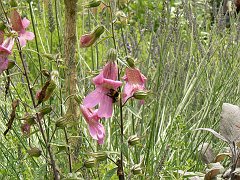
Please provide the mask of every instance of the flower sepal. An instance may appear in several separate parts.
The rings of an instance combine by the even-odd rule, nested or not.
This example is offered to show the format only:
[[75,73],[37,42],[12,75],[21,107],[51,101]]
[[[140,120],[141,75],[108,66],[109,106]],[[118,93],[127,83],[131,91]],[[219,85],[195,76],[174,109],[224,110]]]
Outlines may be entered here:
[[134,98],[140,100],[144,100],[148,95],[147,91],[139,90],[137,91],[133,94],[133,96]]

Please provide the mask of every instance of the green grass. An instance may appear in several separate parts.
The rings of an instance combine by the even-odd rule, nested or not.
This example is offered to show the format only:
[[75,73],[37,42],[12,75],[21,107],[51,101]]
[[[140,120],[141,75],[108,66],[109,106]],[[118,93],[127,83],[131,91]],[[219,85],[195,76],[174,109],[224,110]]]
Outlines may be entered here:
[[[129,3],[128,8],[121,9],[129,16],[129,24],[120,28],[116,26],[115,32],[121,75],[124,75],[124,63],[126,54],[122,43],[127,42],[131,45],[131,52],[127,53],[137,59],[136,64],[147,78],[147,88],[150,92],[145,104],[141,107],[136,100],[131,100],[123,108],[124,130],[124,143],[122,147],[124,158],[124,169],[127,178],[136,179],[185,179],[175,172],[179,170],[197,172],[204,172],[204,165],[198,157],[197,147],[203,142],[211,142],[217,153],[224,145],[209,133],[193,130],[200,127],[207,127],[219,131],[219,122],[222,103],[226,102],[238,105],[240,104],[239,35],[239,26],[238,19],[234,19],[230,28],[225,28],[218,18],[210,27],[209,7],[205,8],[203,0],[196,3],[190,1],[177,2],[170,4],[159,4],[155,1],[146,1],[144,6],[140,6],[140,1]],[[7,74],[1,75],[0,112],[1,131],[0,136],[0,170],[0,179],[51,179],[51,169],[46,163],[46,151],[39,132],[34,133],[30,139],[32,145],[43,149],[44,156],[37,158],[30,158],[26,152],[29,147],[27,138],[23,137],[20,130],[21,123],[20,119],[27,112],[35,112],[31,107],[24,108],[23,102],[31,106],[30,97],[24,77],[20,74],[13,75],[20,70],[15,67],[9,71],[11,78],[10,93],[5,97],[4,90]],[[66,112],[66,104],[60,104],[66,100],[64,85],[64,64],[56,62],[63,59],[64,11],[63,1],[52,1],[55,30],[51,33],[48,28],[48,6],[40,1],[33,1],[33,14],[40,57],[39,58],[34,40],[28,42],[28,46],[23,50],[29,70],[30,79],[33,83],[39,74],[39,59],[43,69],[54,69],[60,71],[59,85],[53,97],[46,104],[52,103],[54,110],[44,121],[44,126],[50,137],[54,128],[54,122]],[[71,148],[75,152],[73,170],[78,171],[83,179],[101,179],[106,176],[107,172],[116,167],[110,160],[102,162],[97,166],[91,169],[82,168],[83,162],[89,157],[88,152],[99,151],[109,151],[112,159],[116,161],[119,157],[121,146],[119,108],[116,104],[113,118],[102,120],[106,130],[106,137],[104,145],[100,146],[90,137],[84,120],[81,116],[75,128],[67,128],[67,132],[71,140],[75,142]],[[78,43],[76,48],[78,77],[78,86],[79,94],[83,99],[86,94],[94,89],[91,80],[94,76],[92,72],[98,70],[104,65],[107,50],[114,47],[111,37],[88,49],[80,49]],[[109,11],[94,15],[90,11],[82,9],[82,2],[79,0],[78,25],[77,30],[79,43],[80,35],[88,32],[101,23],[111,32]],[[17,116],[12,129],[5,139],[3,134],[7,120],[11,112],[11,100],[21,98],[22,102],[17,111]],[[61,173],[65,175],[69,173],[67,154],[63,151],[57,154],[58,148],[56,144],[52,146],[56,161]],[[58,144],[66,144],[63,130],[58,130],[53,138],[53,143]],[[134,147],[128,146],[127,141],[130,136],[136,134],[140,137],[140,144]],[[141,163],[143,174],[136,176],[131,173],[132,165]],[[31,19],[28,3],[22,2],[19,7],[24,15]],[[17,49],[14,49],[13,57],[22,69]],[[41,78],[38,78],[34,87],[34,92],[41,88]],[[51,61],[43,55],[47,53],[59,57]],[[110,36],[106,31],[102,38]],[[118,179],[115,172],[112,179]],[[113,3],[113,12],[117,5]],[[10,7],[5,3],[5,10]],[[31,22],[29,30],[33,27]],[[56,14],[58,19],[56,24]]]

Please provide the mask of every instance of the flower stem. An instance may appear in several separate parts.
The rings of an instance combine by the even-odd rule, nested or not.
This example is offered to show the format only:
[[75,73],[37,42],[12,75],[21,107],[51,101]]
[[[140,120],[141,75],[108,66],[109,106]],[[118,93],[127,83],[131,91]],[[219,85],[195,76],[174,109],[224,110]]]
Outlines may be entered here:
[[[59,180],[60,179],[58,170],[57,170],[55,162],[51,149],[50,144],[48,144],[46,137],[44,133],[44,132],[41,121],[40,120],[38,113],[36,113],[37,117],[37,120],[41,134],[45,144],[46,144],[46,147],[49,154],[52,168],[53,169],[54,177],[55,180]],[[19,53],[20,57],[24,70],[24,75],[26,79],[27,83],[27,84],[31,98],[32,102],[34,108],[36,108],[36,105],[33,93],[28,75],[25,64],[23,59],[22,52],[21,48],[19,44],[19,40],[17,38],[17,46]]]
[[[29,5],[31,18],[33,30],[35,38],[34,38],[35,40],[36,48],[38,56],[38,62],[39,66],[41,72],[42,69],[41,62],[41,57],[39,51],[38,45],[38,41],[36,31],[34,20],[33,12],[31,2],[30,0]],[[41,85],[43,85],[43,80],[42,73],[40,73],[41,79]]]
[[[121,137],[120,141],[121,139],[120,156],[120,161],[117,162],[118,166],[117,174],[119,178],[119,180],[123,180],[125,179],[124,177],[123,160],[123,153],[122,151],[124,139],[124,134],[123,117],[123,108],[122,99],[121,96],[119,102],[120,118],[120,125]],[[113,17],[112,13],[112,9],[110,3],[109,3],[110,15],[111,23],[112,33],[112,37],[114,45],[114,47],[117,51],[116,41],[114,31],[114,25],[112,17]],[[120,80],[120,71],[118,71],[118,80]],[[118,91],[121,92],[121,87],[119,87]]]

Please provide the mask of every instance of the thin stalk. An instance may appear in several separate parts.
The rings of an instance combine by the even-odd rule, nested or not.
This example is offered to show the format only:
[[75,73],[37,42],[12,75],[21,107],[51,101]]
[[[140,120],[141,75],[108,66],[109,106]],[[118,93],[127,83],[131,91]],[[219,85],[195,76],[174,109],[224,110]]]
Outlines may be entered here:
[[[123,116],[123,106],[122,101],[120,96],[119,104],[120,116],[120,126],[121,138],[121,142],[120,157],[120,161],[116,164],[118,164],[118,167],[117,174],[119,178],[119,180],[123,180],[125,179],[124,176],[123,159],[123,153],[122,151],[124,139],[124,133]],[[113,18],[112,13],[112,9],[110,3],[109,3],[110,15],[111,22],[112,36],[113,41],[114,45],[114,47],[117,51],[116,41],[114,31],[114,26],[112,16]],[[118,80],[120,80],[120,71],[118,71]],[[121,87],[119,87],[118,91],[121,92]]]
[[[42,125],[39,117],[37,112],[37,118],[40,130],[41,133],[45,143],[47,147],[47,149],[49,153],[51,161],[51,165],[54,173],[54,179],[58,180],[59,179],[58,172],[56,168],[55,162],[51,151],[50,145],[48,145],[43,129]],[[24,69],[24,75],[26,79],[29,91],[34,108],[36,108],[36,105],[33,93],[32,91],[30,82],[26,68],[23,58],[22,51],[20,45],[19,40],[20,39],[16,38],[17,43],[17,47],[21,61],[22,64]],[[9,21],[7,15],[3,6],[2,1],[0,1],[1,7],[7,21],[9,24]]]
[[[40,70],[40,71],[42,70],[41,61],[41,57],[39,51],[38,45],[38,41],[36,32],[34,19],[33,15],[32,4],[31,6],[31,1],[29,1],[29,5],[31,18],[33,30],[35,38],[34,38],[35,40],[36,48],[38,56],[38,62]],[[41,85],[43,85],[43,78],[42,73],[40,74],[41,78]]]
[[[49,154],[52,168],[54,174],[54,178],[55,180],[59,180],[59,173],[56,167],[55,161],[52,153],[50,144],[48,144],[48,142],[44,133],[43,127],[40,119],[38,113],[36,113],[37,119],[37,120],[41,134],[45,144],[46,144],[46,147]],[[24,70],[24,75],[26,79],[27,83],[27,84],[31,98],[32,102],[34,108],[36,108],[36,105],[33,93],[30,82],[26,68],[23,58],[22,52],[21,48],[19,44],[19,40],[17,38],[17,47],[19,54]]]
[[[67,148],[68,154],[67,152],[68,157],[69,171],[71,174],[72,172],[72,161],[71,152],[69,144],[67,132],[65,128],[64,129],[64,133],[67,146],[68,144]],[[59,29],[58,14],[57,1],[55,0],[55,10],[57,30],[58,38],[58,44],[60,52],[62,52],[61,44],[60,31]],[[62,83],[60,82],[59,99],[60,97],[60,111],[62,117],[63,115],[63,110],[62,93]],[[61,74],[61,69],[59,68],[59,64],[57,64],[57,67],[60,74]]]
[[[72,173],[72,161],[70,148],[71,147],[67,146],[68,154],[67,152],[68,156],[68,160],[69,168],[69,172]],[[65,140],[67,145],[69,145],[69,141],[68,136],[66,129],[67,128],[64,128]]]
[[59,43],[58,41],[59,45],[60,53],[62,49],[60,48],[62,47],[61,44],[60,32],[59,27],[58,14],[57,1],[58,0],[55,0],[55,9],[56,23],[57,29],[58,39]]

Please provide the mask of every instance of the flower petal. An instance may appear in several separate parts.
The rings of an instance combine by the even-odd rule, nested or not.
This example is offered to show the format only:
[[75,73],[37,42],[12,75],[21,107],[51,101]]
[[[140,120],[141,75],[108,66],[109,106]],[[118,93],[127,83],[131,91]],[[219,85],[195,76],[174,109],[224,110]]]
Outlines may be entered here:
[[0,74],[5,70],[7,69],[8,65],[8,60],[7,56],[0,56]]
[[102,84],[104,79],[103,74],[104,73],[100,73],[100,74],[93,78],[93,80],[92,80],[95,85],[101,85]]
[[109,79],[104,79],[104,87],[108,88],[109,89],[116,89],[122,85],[122,82],[121,81],[117,81]]
[[98,142],[99,144],[103,144],[104,142],[105,135],[105,131],[104,127],[100,122],[98,125],[98,134],[97,132]]
[[[136,92],[140,90],[144,90],[145,88],[145,83],[147,79],[140,71],[139,69],[135,68],[126,68],[126,74],[123,79],[124,79],[125,82],[126,80],[126,84],[124,88],[123,95],[123,103],[125,103],[129,97],[130,98]],[[141,101],[142,104],[145,101]]]
[[142,84],[144,83],[143,80],[142,76],[140,75],[142,75],[139,70],[140,69],[133,68],[135,69],[131,68],[126,68],[126,76],[128,77],[128,81],[133,84]]
[[29,26],[30,22],[26,17],[22,19],[22,25],[25,30],[28,26]]
[[21,47],[25,47],[26,45],[26,41],[25,37],[21,36],[19,36],[19,40],[20,44]]
[[20,15],[16,10],[12,10],[14,11],[11,11],[10,18],[11,24],[12,22],[12,29],[18,32],[19,32],[23,29],[24,29],[22,22],[22,20]]
[[123,102],[124,104],[127,100],[128,99],[132,96],[133,96],[133,90],[134,88],[132,84],[128,83],[126,83],[126,84],[123,91]]
[[98,130],[96,126],[97,125],[93,123],[89,123],[88,126],[89,132],[93,139],[98,140],[98,135],[97,137]]
[[82,35],[80,39],[80,47],[82,48],[91,46],[95,41],[94,38],[95,37],[91,34],[84,34],[86,35]]
[[101,117],[108,118],[112,116],[113,108],[112,98],[106,95],[104,95],[101,100],[99,105],[99,109],[97,113],[99,117]]
[[20,35],[27,40],[33,40],[35,36],[34,37],[34,33],[25,31],[23,34]]
[[11,54],[12,49],[14,44],[14,38],[8,38],[4,40],[4,41],[0,46],[0,53],[3,54],[7,54],[5,55]]
[[105,91],[103,93],[102,88],[96,88],[96,89],[85,97],[83,101],[83,105],[88,108],[91,108],[97,105],[101,100],[104,95]]
[[104,78],[109,79],[115,80],[117,79],[118,71],[117,64],[115,62],[109,61],[104,67],[102,73],[103,71],[103,74]]

